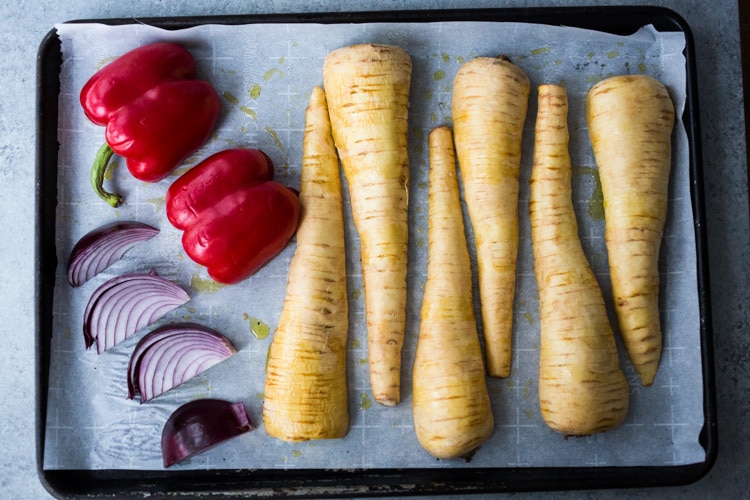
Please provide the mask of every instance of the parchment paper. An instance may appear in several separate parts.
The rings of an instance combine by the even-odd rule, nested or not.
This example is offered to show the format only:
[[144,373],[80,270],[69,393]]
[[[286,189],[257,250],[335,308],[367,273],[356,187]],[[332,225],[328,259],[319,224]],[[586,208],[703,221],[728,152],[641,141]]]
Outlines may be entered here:
[[[61,24],[56,27],[62,41],[63,61],[60,75],[57,234],[58,262],[44,464],[45,469],[87,468],[161,469],[160,441],[162,426],[172,411],[194,398],[215,397],[244,402],[257,429],[177,466],[181,468],[344,468],[684,465],[706,459],[697,437],[704,422],[694,232],[689,187],[687,136],[679,120],[675,132],[669,217],[661,256],[664,353],[654,386],[643,389],[621,347],[621,364],[631,384],[631,408],[626,422],[615,430],[585,438],[567,438],[548,429],[540,418],[537,394],[539,331],[537,291],[533,273],[528,216],[528,190],[538,83],[565,83],[569,93],[574,188],[582,242],[610,305],[611,301],[600,203],[596,194],[596,167],[589,143],[584,116],[584,94],[599,79],[620,73],[646,73],[665,82],[681,116],[685,103],[684,35],[658,32],[648,25],[629,37],[576,29],[525,24],[444,22],[419,24],[287,24],[232,26],[211,25],[171,32],[139,24],[113,27],[93,24]],[[191,262],[180,246],[180,233],[169,225],[164,212],[164,192],[175,177],[208,155],[229,147],[248,146],[264,149],[276,163],[277,180],[298,187],[304,112],[313,85],[322,85],[322,63],[328,51],[360,41],[393,44],[407,48],[413,59],[409,141],[411,159],[409,299],[400,406],[388,409],[373,402],[369,387],[358,239],[353,231],[346,195],[350,313],[349,356],[350,431],[344,439],[291,444],[269,438],[262,427],[264,364],[272,336],[258,340],[251,331],[251,318],[258,318],[274,329],[280,313],[293,241],[274,261],[239,286],[213,287],[204,269]],[[475,56],[504,54],[526,71],[533,83],[525,129],[520,200],[521,239],[515,310],[513,372],[509,379],[487,379],[497,428],[471,460],[435,460],[418,445],[411,423],[411,370],[426,266],[428,134],[432,127],[450,122],[452,80],[461,63]],[[89,186],[89,168],[103,137],[103,129],[88,122],[77,101],[81,87],[96,70],[127,50],[162,39],[183,43],[197,59],[200,78],[211,80],[222,97],[222,113],[211,140],[170,178],[152,185],[134,180],[119,159],[106,184],[126,197],[126,205],[113,210],[98,199]],[[146,404],[126,399],[125,372],[129,357],[142,332],[101,355],[83,349],[82,312],[93,289],[114,275],[151,269],[186,288],[193,300],[152,326],[188,319],[222,330],[238,347],[240,353],[180,387]],[[145,221],[160,228],[159,236],[130,250],[122,260],[80,288],[72,289],[65,280],[67,258],[75,242],[89,230],[116,219]]]

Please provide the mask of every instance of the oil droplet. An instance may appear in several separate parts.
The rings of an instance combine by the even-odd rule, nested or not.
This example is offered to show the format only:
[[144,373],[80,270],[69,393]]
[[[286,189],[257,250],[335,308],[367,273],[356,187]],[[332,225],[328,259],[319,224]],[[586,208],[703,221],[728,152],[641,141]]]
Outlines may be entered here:
[[548,47],[542,47],[538,48],[531,50],[531,54],[534,55],[538,55],[546,53],[551,51],[552,50]]
[[554,64],[558,66],[562,64],[562,60],[558,60],[560,59],[554,61]]
[[431,115],[431,121],[434,123],[438,122],[437,121],[437,114],[434,112],[432,112]]
[[419,248],[423,248],[425,245],[425,240],[423,237],[417,239],[417,247]]
[[265,126],[264,129],[273,139],[276,145],[279,149],[283,151],[284,147],[275,131],[268,126]]
[[352,293],[352,299],[354,300],[358,300],[361,296],[361,290],[359,289],[355,289]]
[[245,106],[240,106],[240,110],[249,116],[254,119],[257,119],[257,113],[253,110]]
[[606,53],[606,57],[609,59],[612,59],[620,55],[618,51],[610,51]]
[[442,59],[444,63],[448,63],[450,60],[450,55],[444,52],[441,55]]
[[423,151],[424,149],[422,144],[421,143],[419,143],[414,146],[415,153],[419,154],[423,153]]
[[250,323],[250,327],[253,334],[257,339],[261,340],[267,338],[270,333],[270,327],[265,323],[259,319],[252,317],[247,317]]
[[266,81],[270,80],[277,73],[279,77],[283,77],[284,73],[278,69],[277,68],[273,68],[269,70],[263,75],[263,80]]
[[431,99],[433,94],[431,90],[427,90],[426,92],[425,90],[425,96],[427,100]]
[[177,168],[172,172],[176,175],[174,176],[179,176],[190,170],[191,166],[187,164],[188,160],[187,160],[183,163],[186,165]]
[[413,126],[413,132],[415,137],[420,140],[424,139],[424,132],[422,128],[417,126]]
[[587,82],[591,84],[594,84],[603,79],[604,78],[600,75],[589,75],[586,79]]
[[366,410],[372,407],[372,402],[366,393],[362,393],[361,395],[360,408],[362,410]]
[[222,93],[223,97],[230,102],[235,105],[239,103],[239,99],[231,93],[227,91],[226,91]]
[[118,161],[110,161],[105,170],[104,176],[104,180],[111,181],[118,165]]
[[369,358],[361,358],[358,360],[358,364],[361,366],[367,365],[369,362]]
[[265,398],[265,394],[262,392],[258,392],[255,394],[255,398],[258,400],[264,400]]
[[353,339],[351,343],[351,344],[353,348],[357,348],[361,347],[361,342],[357,339]]
[[427,189],[428,187],[428,186],[427,182],[423,181],[420,181],[418,185],[419,188],[422,189]]
[[534,319],[532,315],[528,312],[526,312],[525,311],[524,316],[526,320],[529,324],[534,324]]
[[112,56],[103,59],[95,66],[98,71],[100,69],[117,58],[117,56]]
[[590,52],[587,54],[587,58],[591,59],[592,58],[596,55],[595,54],[594,52]]
[[218,291],[225,286],[217,282],[210,278],[203,278],[196,274],[191,277],[190,283],[190,287],[197,292],[206,293],[213,293]]
[[524,400],[529,398],[531,394],[531,390],[532,380],[530,379],[524,384],[523,389],[523,396]]
[[292,456],[295,457],[300,457],[302,454],[300,450],[293,450],[292,452]]
[[601,181],[599,175],[598,169],[590,167],[573,167],[573,173],[579,175],[590,175],[594,178],[595,186],[590,198],[588,206],[588,215],[594,220],[603,220],[605,214]]
[[248,91],[248,96],[252,99],[257,99],[261,94],[261,88],[259,84],[255,83]]
[[460,63],[463,63],[465,59],[464,56],[456,56],[456,61]]
[[65,338],[67,339],[71,339],[72,335],[71,336],[71,331],[70,326],[67,326],[66,329],[65,334]]
[[437,81],[444,79],[446,75],[444,71],[442,70],[438,70],[433,74],[433,78],[436,82]]
[[278,64],[283,64],[285,62],[285,58],[286,57],[282,56],[278,59]]
[[646,64],[642,63],[639,63],[638,66],[638,71],[643,74],[645,74],[647,70],[647,68]]

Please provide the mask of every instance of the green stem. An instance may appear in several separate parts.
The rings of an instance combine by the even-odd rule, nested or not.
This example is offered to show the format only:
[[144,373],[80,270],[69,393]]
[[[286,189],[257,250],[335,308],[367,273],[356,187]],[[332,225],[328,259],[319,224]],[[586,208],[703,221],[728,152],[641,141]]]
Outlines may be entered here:
[[103,184],[105,172],[109,162],[113,154],[113,152],[109,145],[105,142],[97,153],[91,172],[91,181],[93,188],[97,195],[111,206],[115,208],[123,203],[123,199],[121,195],[114,193],[110,193],[104,189]]

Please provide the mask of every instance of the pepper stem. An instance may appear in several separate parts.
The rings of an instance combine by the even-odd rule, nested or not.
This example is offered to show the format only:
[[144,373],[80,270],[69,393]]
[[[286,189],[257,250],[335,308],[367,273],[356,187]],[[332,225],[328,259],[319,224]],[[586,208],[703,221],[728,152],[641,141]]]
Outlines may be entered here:
[[99,197],[111,206],[115,208],[123,203],[123,199],[121,195],[115,193],[111,193],[105,190],[103,186],[104,177],[106,169],[113,154],[111,147],[105,142],[98,151],[93,164],[91,172],[91,181],[93,189]]

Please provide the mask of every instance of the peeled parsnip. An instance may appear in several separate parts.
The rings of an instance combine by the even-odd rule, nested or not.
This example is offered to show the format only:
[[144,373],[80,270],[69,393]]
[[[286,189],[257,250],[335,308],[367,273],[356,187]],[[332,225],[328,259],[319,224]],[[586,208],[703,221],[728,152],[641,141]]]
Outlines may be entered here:
[[495,58],[481,57],[470,60],[460,68],[454,80],[452,103],[452,113],[456,150],[464,187],[464,194],[476,242],[482,320],[488,372],[491,376],[508,377],[511,371],[513,310],[516,264],[519,241],[518,200],[522,134],[527,111],[530,83],[525,73],[503,56]]
[[361,257],[367,324],[370,379],[374,399],[382,405],[395,406],[400,400],[401,355],[406,320],[408,223],[407,216],[409,172],[409,161],[407,139],[407,123],[412,63],[410,56],[402,48],[392,46],[364,44],[337,49],[326,57],[323,70],[324,85],[328,100],[333,137],[349,187],[353,219],[361,242]]
[[346,372],[346,347],[348,331],[348,309],[346,282],[344,228],[338,160],[331,136],[325,94],[321,88],[315,87],[306,113],[300,191],[302,214],[297,234],[297,247],[289,268],[286,296],[279,322],[270,348],[266,373],[263,419],[268,435],[287,441],[339,438],[348,433],[349,417]]
[[581,246],[572,198],[570,157],[568,152],[567,95],[564,87],[553,85],[541,85],[539,89],[537,118],[530,195],[530,217],[534,268],[539,291],[541,335],[540,347],[539,400],[543,418],[550,428],[567,435],[585,435],[610,429],[620,424],[627,415],[629,403],[629,388],[626,378],[620,368],[616,344],[601,291]]
[[492,433],[494,424],[485,378],[485,374],[472,301],[472,278],[457,185],[455,160],[451,130],[446,127],[438,127],[431,132],[429,138],[430,157],[428,231],[428,260],[427,277],[421,311],[421,320],[413,370],[413,408],[414,426],[419,442],[429,453],[438,458],[455,458],[466,454],[485,442]]
[[674,106],[664,85],[655,79],[644,75],[627,75],[602,80],[591,88],[587,96],[586,111],[589,133],[600,175],[605,211],[606,238],[614,302],[619,328],[632,363],[645,386],[653,384],[661,354],[662,335],[659,314],[659,283],[658,258],[667,212],[668,188],[671,165],[671,136],[675,117]]

